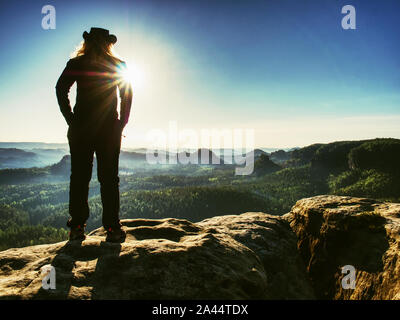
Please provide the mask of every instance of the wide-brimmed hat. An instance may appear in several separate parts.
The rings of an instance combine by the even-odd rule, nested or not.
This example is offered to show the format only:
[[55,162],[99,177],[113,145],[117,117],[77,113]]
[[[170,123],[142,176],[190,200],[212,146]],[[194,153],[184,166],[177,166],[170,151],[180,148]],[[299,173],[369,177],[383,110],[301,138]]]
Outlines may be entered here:
[[108,41],[113,44],[117,42],[117,38],[115,35],[111,34],[109,34],[109,30],[101,28],[93,27],[92,27],[89,33],[85,31],[84,30],[83,37],[86,40],[90,40],[98,38],[102,38]]

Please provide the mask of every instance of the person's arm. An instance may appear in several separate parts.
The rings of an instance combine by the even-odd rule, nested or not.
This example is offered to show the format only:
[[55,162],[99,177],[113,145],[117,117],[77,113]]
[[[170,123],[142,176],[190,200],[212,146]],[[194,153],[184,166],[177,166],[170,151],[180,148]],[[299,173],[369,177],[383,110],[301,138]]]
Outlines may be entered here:
[[[131,109],[133,92],[132,91],[132,86],[130,82],[125,80],[126,79],[121,79],[118,84],[121,102],[120,111],[120,118],[122,127],[123,129],[126,125],[128,123]],[[122,62],[122,69],[126,69],[127,67],[125,63],[126,62]]]
[[56,93],[59,106],[62,113],[68,125],[71,125],[74,115],[70,103],[68,96],[69,91],[71,87],[76,80],[75,73],[72,67],[71,59],[67,64],[64,70],[58,80],[56,86]]

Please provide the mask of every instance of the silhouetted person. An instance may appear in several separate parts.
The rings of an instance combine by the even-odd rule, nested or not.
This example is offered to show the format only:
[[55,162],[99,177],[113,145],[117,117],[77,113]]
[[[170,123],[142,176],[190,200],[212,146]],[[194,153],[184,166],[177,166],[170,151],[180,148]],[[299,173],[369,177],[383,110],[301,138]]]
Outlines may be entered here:
[[[97,28],[91,28],[90,33],[83,32],[84,41],[76,53],[76,57],[69,60],[56,85],[57,98],[60,109],[69,127],[68,136],[71,158],[70,194],[69,211],[71,217],[66,225],[71,228],[69,240],[84,239],[85,224],[89,216],[88,196],[89,184],[91,179],[94,153],[96,153],[98,178],[100,185],[103,210],[102,224],[107,231],[107,241],[118,242],[125,240],[125,233],[122,229],[119,218],[119,184],[118,169],[122,130],[128,122],[132,100],[132,89],[130,83],[125,81],[123,76],[126,71],[126,64],[112,53],[113,45],[117,40],[116,36],[110,35],[108,30]],[[76,103],[72,112],[68,95],[70,89],[75,81],[77,85]],[[121,102],[119,120],[117,108],[118,101],[117,90],[119,90]]]

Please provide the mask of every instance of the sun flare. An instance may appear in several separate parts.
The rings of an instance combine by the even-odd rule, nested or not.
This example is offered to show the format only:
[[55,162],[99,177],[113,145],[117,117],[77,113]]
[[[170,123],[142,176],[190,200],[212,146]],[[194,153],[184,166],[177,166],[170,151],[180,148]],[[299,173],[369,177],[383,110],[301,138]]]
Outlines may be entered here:
[[145,83],[145,73],[143,68],[135,64],[129,63],[128,68],[123,71],[122,75],[125,81],[131,83],[131,84],[135,89],[142,88],[144,87]]

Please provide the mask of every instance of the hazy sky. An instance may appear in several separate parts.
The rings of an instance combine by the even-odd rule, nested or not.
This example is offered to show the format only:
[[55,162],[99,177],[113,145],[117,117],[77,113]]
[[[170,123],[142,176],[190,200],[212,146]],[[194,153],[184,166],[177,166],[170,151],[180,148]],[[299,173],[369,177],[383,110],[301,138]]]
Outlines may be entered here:
[[[119,38],[115,49],[128,64],[134,74],[134,99],[131,119],[124,133],[123,147],[146,147],[146,134],[156,127],[167,131],[170,121],[176,121],[179,129],[221,129],[250,128],[255,130],[256,145],[266,147],[285,147],[302,146],[314,143],[381,137],[400,137],[400,90],[399,23],[400,1],[356,0],[274,0],[254,1],[250,0],[176,1],[83,1],[17,0],[0,3],[0,32],[2,43],[0,54],[1,73],[0,102],[0,141],[27,141],[66,142],[67,126],[58,108],[54,86],[71,53],[82,39],[82,32],[96,26],[107,28]],[[356,7],[357,30],[343,30],[341,26],[341,8],[348,3]],[[41,8],[48,3],[56,8],[56,30],[43,30]]]

